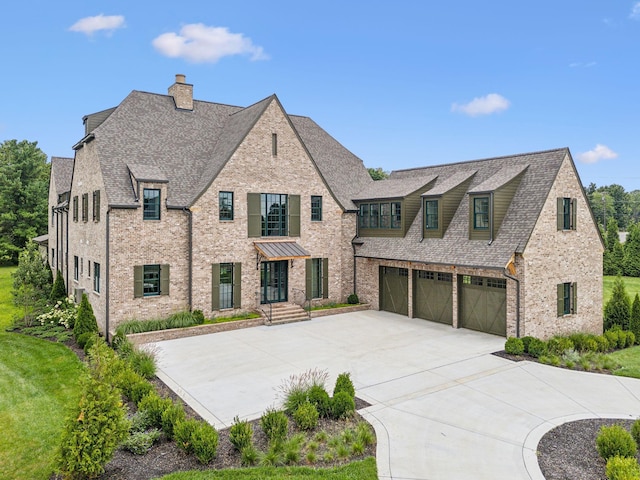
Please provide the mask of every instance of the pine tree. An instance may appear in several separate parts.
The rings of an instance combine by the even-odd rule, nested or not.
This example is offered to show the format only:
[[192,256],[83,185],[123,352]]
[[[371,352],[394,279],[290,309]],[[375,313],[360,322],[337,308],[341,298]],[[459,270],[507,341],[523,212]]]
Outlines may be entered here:
[[605,330],[612,328],[615,324],[625,330],[629,329],[629,326],[631,314],[631,303],[626,291],[624,283],[620,275],[618,275],[613,284],[612,295],[605,307],[604,316],[604,324]]
[[66,299],[67,294],[66,289],[63,277],[59,269],[56,274],[55,281],[54,281],[49,300],[52,305],[55,305],[57,301]]
[[630,329],[635,335],[636,339],[636,343],[640,343],[640,297],[637,292],[634,299],[632,305],[631,312]]
[[640,226],[637,224],[633,224],[629,227],[626,240],[624,244],[624,255],[623,270],[625,276],[640,277]]
[[75,322],[73,331],[75,340],[78,340],[81,335],[87,333],[97,333],[98,331],[97,321],[90,303],[86,294],[83,294],[80,305],[78,309],[77,318]]
[[606,248],[603,259],[603,269],[605,275],[620,275],[623,273],[624,251],[620,243],[619,238],[618,225],[615,219],[611,219],[608,223],[605,239]]

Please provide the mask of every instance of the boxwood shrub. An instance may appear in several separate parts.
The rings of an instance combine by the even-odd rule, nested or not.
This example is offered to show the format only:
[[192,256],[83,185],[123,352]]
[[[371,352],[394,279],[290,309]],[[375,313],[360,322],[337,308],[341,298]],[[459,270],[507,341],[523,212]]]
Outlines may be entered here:
[[522,339],[514,337],[509,337],[505,343],[505,353],[513,355],[522,355],[524,352],[524,344]]
[[610,426],[602,426],[596,440],[596,444],[598,452],[602,458],[608,461],[612,457],[616,456],[625,457],[635,457],[637,453],[637,445],[631,434],[626,429],[619,425],[614,425]]

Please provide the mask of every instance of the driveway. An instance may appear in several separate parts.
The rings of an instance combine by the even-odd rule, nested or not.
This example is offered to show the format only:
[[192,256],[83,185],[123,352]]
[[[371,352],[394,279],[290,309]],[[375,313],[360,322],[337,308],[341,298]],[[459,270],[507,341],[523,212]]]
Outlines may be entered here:
[[528,362],[512,362],[490,354],[504,347],[504,338],[383,312],[366,311],[319,318],[306,322],[268,327],[259,327],[155,343],[159,368],[158,376],[200,414],[218,428],[230,427],[235,415],[248,419],[259,418],[267,407],[278,404],[277,388],[287,377],[312,369],[325,369],[331,374],[327,385],[330,391],[337,374],[350,371],[358,396],[372,404],[359,412],[375,427],[378,442],[377,459],[379,478],[400,480],[481,479],[543,479],[536,460],[536,445],[547,430],[568,421],[596,417],[636,418],[640,416],[640,380],[571,371]]

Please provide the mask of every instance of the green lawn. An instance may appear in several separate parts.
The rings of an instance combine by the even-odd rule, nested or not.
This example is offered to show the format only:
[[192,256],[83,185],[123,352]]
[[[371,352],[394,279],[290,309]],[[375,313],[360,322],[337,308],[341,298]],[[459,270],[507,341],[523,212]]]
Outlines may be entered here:
[[11,273],[15,271],[16,267],[0,267],[0,331],[3,331],[12,324],[13,317],[20,312],[20,309],[13,304],[13,298],[11,293],[13,282],[11,275]]
[[[627,294],[632,302],[636,294],[636,293],[640,294],[640,278],[634,277],[622,277],[624,281]],[[614,281],[616,277],[614,276],[604,276],[603,306],[607,304],[605,303],[610,299]]]
[[361,461],[352,463],[344,466],[331,469],[316,469],[304,467],[254,468],[220,471],[198,471],[180,472],[161,477],[162,480],[277,480],[296,479],[319,480],[374,480],[378,479],[375,459],[371,457]]

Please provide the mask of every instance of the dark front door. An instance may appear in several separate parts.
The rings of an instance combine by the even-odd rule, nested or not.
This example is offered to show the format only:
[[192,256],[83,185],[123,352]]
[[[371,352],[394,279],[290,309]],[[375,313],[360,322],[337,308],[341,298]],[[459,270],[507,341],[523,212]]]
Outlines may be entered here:
[[285,261],[263,262],[261,265],[261,303],[287,302],[288,280],[288,261],[284,260]]

